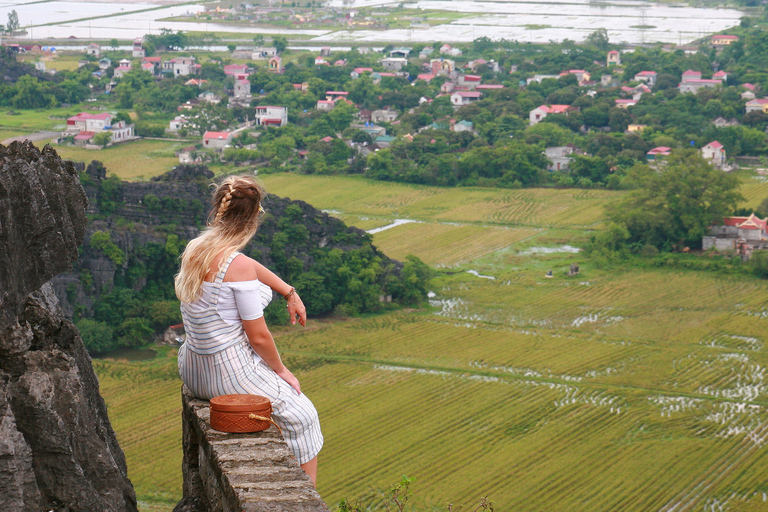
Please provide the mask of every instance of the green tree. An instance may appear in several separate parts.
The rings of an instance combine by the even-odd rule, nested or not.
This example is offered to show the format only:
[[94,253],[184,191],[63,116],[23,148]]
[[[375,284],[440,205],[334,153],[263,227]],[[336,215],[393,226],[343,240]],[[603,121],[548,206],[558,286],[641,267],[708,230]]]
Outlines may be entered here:
[[7,32],[11,34],[11,35],[19,29],[19,22],[18,13],[13,9],[8,15],[8,21],[6,27]]
[[37,78],[29,75],[24,75],[19,78],[15,85],[16,92],[10,101],[14,108],[23,109],[28,109],[52,107],[55,103],[55,97],[47,92]]
[[272,44],[276,49],[277,53],[283,53],[287,49],[288,43],[287,39],[282,36],[275,36],[272,40]]
[[610,49],[610,44],[607,29],[601,28],[589,34],[586,39],[587,44],[594,46],[599,50],[604,51]]
[[738,190],[739,181],[737,177],[715,169],[694,150],[689,149],[674,153],[666,159],[666,164],[657,172],[649,170],[637,179],[641,187],[629,194],[624,200],[609,207],[608,212],[609,219],[614,223],[625,228],[628,234],[627,243],[633,250],[638,250],[647,245],[651,245],[662,251],[678,250],[688,246],[699,246],[710,225],[733,211],[738,201],[743,199]]
[[119,40],[112,38],[109,43],[113,51],[117,51],[119,47]]
[[90,236],[89,245],[93,248],[102,251],[112,262],[116,266],[121,266],[125,260],[125,254],[111,239],[110,231],[96,231]]
[[104,148],[111,142],[112,138],[112,133],[107,131],[97,133],[94,137],[94,142],[95,144]]
[[115,348],[114,331],[107,323],[90,319],[84,318],[77,321],[76,325],[80,333],[81,338],[87,351],[92,354],[105,352]]

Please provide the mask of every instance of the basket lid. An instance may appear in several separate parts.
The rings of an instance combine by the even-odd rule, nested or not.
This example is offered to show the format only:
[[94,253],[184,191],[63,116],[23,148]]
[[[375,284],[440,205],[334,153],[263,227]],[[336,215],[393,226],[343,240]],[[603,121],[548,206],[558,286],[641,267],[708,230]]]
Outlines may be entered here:
[[255,410],[263,410],[271,408],[271,403],[268,398],[259,395],[241,394],[230,394],[228,395],[222,395],[215,397],[210,400],[210,406],[211,410],[223,412],[251,412]]

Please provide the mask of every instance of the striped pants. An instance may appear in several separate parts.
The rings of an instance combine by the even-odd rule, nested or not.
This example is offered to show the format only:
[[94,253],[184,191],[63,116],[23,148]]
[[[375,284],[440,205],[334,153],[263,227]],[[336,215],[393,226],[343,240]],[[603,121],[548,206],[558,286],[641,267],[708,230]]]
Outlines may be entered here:
[[199,398],[209,400],[216,396],[228,394],[253,394],[267,397],[272,403],[274,421],[280,426],[285,440],[301,465],[317,456],[323,444],[323,438],[316,409],[304,393],[299,394],[286,382],[281,378],[254,352],[246,338],[242,341],[212,355],[201,355],[187,349],[187,343],[183,344],[179,351],[178,362],[181,378],[192,394]]

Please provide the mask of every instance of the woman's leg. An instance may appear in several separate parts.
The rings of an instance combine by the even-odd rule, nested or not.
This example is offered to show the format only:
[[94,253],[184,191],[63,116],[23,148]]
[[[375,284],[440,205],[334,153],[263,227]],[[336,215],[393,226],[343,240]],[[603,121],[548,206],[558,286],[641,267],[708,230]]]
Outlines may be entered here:
[[316,456],[308,462],[301,464],[301,468],[305,471],[312,481],[313,484],[316,488],[317,470],[317,456]]

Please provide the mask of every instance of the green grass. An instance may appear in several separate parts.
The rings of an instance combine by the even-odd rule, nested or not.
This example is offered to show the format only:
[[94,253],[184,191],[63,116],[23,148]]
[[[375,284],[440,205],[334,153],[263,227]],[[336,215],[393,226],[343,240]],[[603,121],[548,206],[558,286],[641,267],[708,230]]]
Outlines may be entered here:
[[[391,255],[415,254],[434,265],[448,265],[434,281],[431,308],[342,320],[311,320],[307,328],[273,328],[281,353],[319,409],[326,443],[320,455],[319,492],[332,507],[343,498],[374,501],[404,473],[414,478],[414,510],[445,510],[448,502],[470,509],[486,494],[498,510],[639,511],[672,509],[749,511],[766,510],[762,492],[768,492],[768,456],[763,446],[768,434],[768,349],[768,280],[664,269],[597,268],[578,254],[550,251],[568,244],[579,248],[601,221],[602,204],[622,194],[609,191],[456,189],[411,186],[340,177],[272,175],[263,178],[269,191],[307,201],[370,230],[402,217],[420,221],[376,233],[373,241]],[[117,436],[128,456],[129,472],[146,511],[179,498],[179,385],[171,352],[151,362],[95,362]],[[766,184],[752,179],[743,186],[748,203],[763,199]],[[564,274],[571,262],[580,262],[581,275],[568,279]],[[152,407],[138,407],[146,395],[152,397]],[[471,275],[471,269],[494,280]]]
[[72,146],[55,146],[56,151],[60,154],[62,158],[89,163],[92,160],[99,160],[106,166],[108,174],[113,174],[124,180],[139,180],[146,179],[163,174],[178,164],[178,158],[174,154],[174,150],[189,144],[177,142],[154,140],[140,140],[117,145],[100,150],[89,150]]

